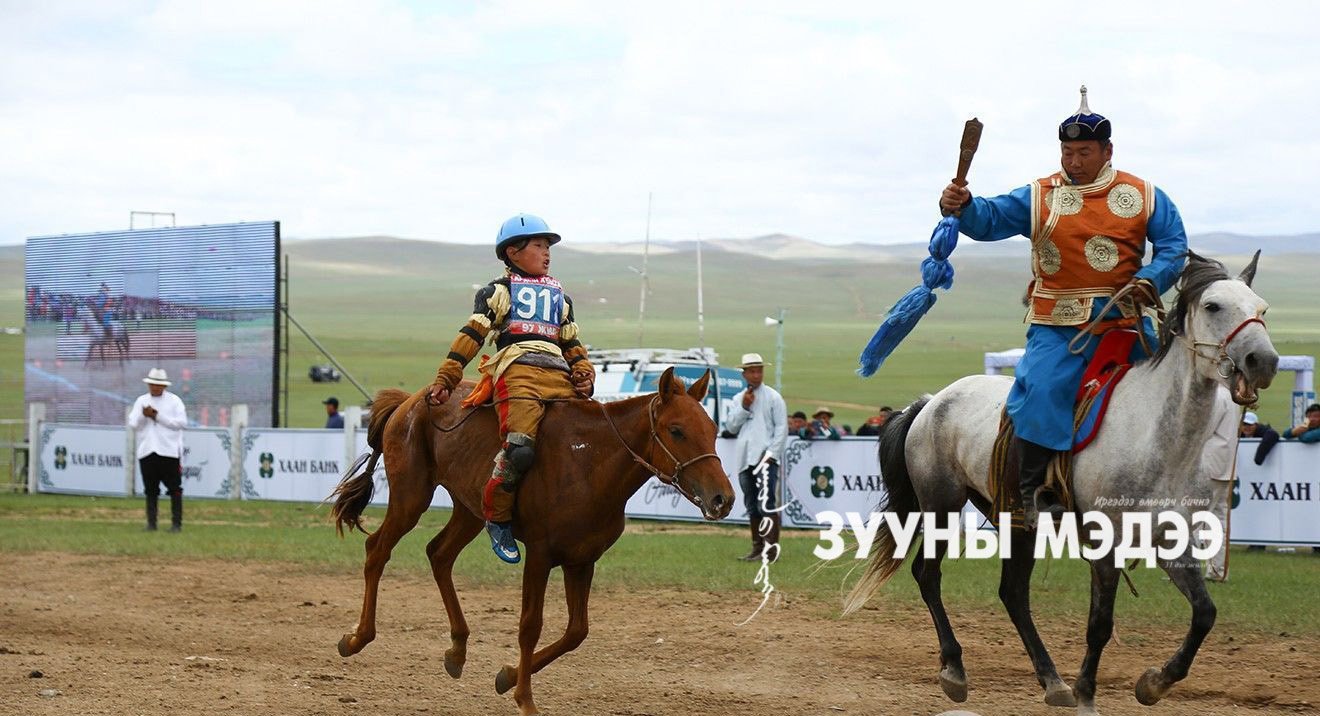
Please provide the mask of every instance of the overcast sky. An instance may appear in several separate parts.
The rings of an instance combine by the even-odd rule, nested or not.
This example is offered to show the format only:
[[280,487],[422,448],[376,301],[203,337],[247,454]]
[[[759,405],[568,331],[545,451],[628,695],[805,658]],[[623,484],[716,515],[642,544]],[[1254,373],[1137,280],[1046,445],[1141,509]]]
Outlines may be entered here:
[[924,241],[937,218],[937,195],[954,171],[962,122],[976,114],[987,126],[970,178],[975,193],[998,194],[1057,169],[1056,123],[1076,109],[1080,83],[1088,84],[1092,109],[1112,118],[1117,166],[1156,182],[1178,203],[1190,232],[1294,233],[1315,232],[1319,159],[1320,4],[1305,2],[906,3],[514,2],[35,2],[0,0],[0,243],[21,243],[26,236],[127,228],[130,210],[174,211],[181,225],[278,218],[289,238],[374,234],[477,243],[492,242],[501,220],[521,210],[541,215],[570,242],[636,240],[645,232],[648,191],[654,193],[654,238],[744,237],[780,231],[826,243]]

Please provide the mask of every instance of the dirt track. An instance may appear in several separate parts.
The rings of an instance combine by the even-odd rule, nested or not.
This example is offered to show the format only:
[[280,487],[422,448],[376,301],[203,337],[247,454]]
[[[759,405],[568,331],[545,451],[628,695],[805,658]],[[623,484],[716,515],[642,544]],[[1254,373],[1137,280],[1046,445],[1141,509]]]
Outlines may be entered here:
[[[464,677],[451,681],[442,667],[448,624],[432,581],[387,573],[382,586],[379,637],[360,654],[347,660],[336,655],[335,642],[357,619],[362,584],[357,573],[338,578],[271,565],[248,566],[224,562],[143,562],[110,557],[0,554],[0,713],[173,716],[184,714],[517,714],[511,695],[496,696],[492,680],[500,664],[515,661],[516,592],[507,589],[459,589],[473,630]],[[763,613],[746,627],[735,627],[754,607],[750,594],[734,600],[707,593],[633,593],[617,588],[594,593],[590,636],[580,648],[532,679],[538,705],[545,714],[677,715],[932,714],[953,708],[936,686],[935,638],[924,612],[905,604],[898,613],[872,609],[841,621],[820,603],[791,602]],[[1183,635],[1171,633],[1134,635],[1106,651],[1097,703],[1104,714],[1179,714],[1315,713],[1320,701],[1320,643],[1314,639],[1214,631],[1187,680],[1154,708],[1138,706],[1130,687],[1145,668],[1162,663]],[[955,614],[973,692],[963,707],[987,716],[1071,713],[1042,705],[1028,662],[1006,618],[997,613],[978,620]],[[1047,626],[1043,634],[1068,680],[1081,658],[1082,635]],[[543,644],[563,630],[562,589],[551,591]]]

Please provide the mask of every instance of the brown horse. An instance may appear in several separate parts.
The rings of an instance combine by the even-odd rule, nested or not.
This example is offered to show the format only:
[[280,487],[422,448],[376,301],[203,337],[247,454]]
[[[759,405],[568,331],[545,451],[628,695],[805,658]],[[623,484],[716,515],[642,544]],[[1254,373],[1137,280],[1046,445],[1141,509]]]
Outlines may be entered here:
[[[550,404],[541,425],[535,462],[518,488],[514,533],[525,544],[518,666],[507,665],[496,675],[496,692],[505,693],[511,686],[522,715],[536,713],[530,686],[531,675],[582,643],[588,632],[588,601],[595,563],[623,532],[625,502],[653,475],[674,486],[711,520],[723,519],[733,507],[733,491],[715,452],[716,428],[701,406],[709,380],[709,372],[686,390],[670,369],[661,376],[658,392],[606,405],[581,399]],[[364,606],[356,628],[339,640],[338,651],[344,657],[357,653],[374,639],[377,590],[381,574],[393,548],[427,509],[438,484],[453,497],[453,514],[426,549],[450,622],[451,647],[445,653],[446,671],[456,679],[462,674],[469,632],[452,579],[452,567],[460,551],[482,531],[481,493],[500,445],[495,410],[483,407],[468,415],[457,405],[473,386],[465,381],[443,407],[428,406],[424,390],[413,395],[391,388],[377,393],[368,432],[369,455],[364,455],[337,488],[333,515],[341,535],[345,525],[361,530],[360,515],[371,499],[376,462],[384,453],[390,490],[388,508],[380,527],[366,539]],[[545,592],[550,570],[562,566],[569,620],[563,637],[538,652]]]

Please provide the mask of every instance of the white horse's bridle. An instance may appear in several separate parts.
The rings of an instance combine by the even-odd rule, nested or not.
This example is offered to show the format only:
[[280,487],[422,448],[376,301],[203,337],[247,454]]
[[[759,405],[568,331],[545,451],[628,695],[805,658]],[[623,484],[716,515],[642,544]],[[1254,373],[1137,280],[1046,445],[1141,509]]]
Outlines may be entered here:
[[[1267,329],[1265,321],[1258,315],[1243,321],[1226,336],[1224,340],[1217,344],[1205,341],[1198,341],[1189,335],[1178,334],[1178,338],[1188,350],[1192,352],[1194,361],[1198,358],[1215,361],[1217,375],[1226,380],[1230,379],[1238,369],[1235,361],[1228,355],[1226,350],[1231,341],[1250,324],[1258,324]],[[1201,352],[1202,347],[1208,347],[1215,351],[1214,355],[1207,355]]]

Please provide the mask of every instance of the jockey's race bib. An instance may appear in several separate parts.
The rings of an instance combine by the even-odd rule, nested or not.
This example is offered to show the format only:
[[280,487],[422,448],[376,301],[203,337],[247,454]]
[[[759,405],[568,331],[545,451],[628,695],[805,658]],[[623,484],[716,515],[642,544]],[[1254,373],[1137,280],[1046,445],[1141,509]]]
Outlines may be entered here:
[[510,276],[510,297],[511,301],[507,331],[516,335],[533,335],[556,341],[559,335],[564,303],[561,284],[549,275],[536,278],[521,277],[515,274]]

